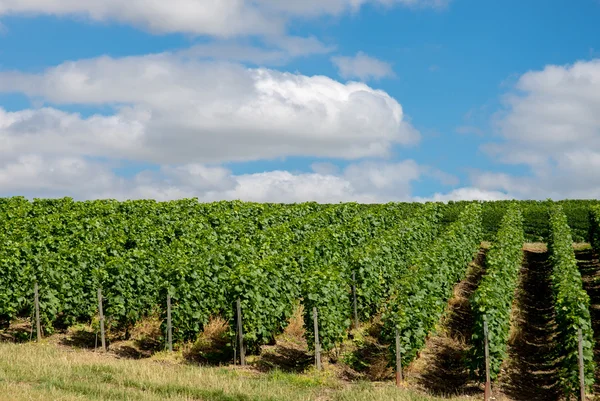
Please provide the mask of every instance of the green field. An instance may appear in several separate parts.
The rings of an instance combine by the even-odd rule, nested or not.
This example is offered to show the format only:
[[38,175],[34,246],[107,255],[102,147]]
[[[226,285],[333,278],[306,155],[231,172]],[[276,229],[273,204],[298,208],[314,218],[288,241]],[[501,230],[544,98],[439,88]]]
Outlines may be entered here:
[[[597,390],[598,329],[596,278],[600,271],[596,250],[600,248],[600,201],[552,201],[356,204],[264,204],[241,202],[199,203],[193,199],[172,202],[40,200],[0,199],[0,292],[1,384],[17,399],[241,399],[340,399],[430,399],[418,394],[481,396],[484,373],[484,320],[489,326],[490,362],[494,393],[507,399],[552,399],[579,392],[578,329],[582,330],[585,385],[590,394]],[[102,292],[109,353],[98,356],[98,289]],[[393,386],[396,352],[396,332],[406,378],[401,391]],[[249,367],[233,368],[240,355],[236,303],[240,301],[244,349]],[[42,344],[28,344],[35,339],[34,287],[38,286]],[[167,337],[167,299],[171,300],[173,355],[165,352]],[[324,371],[315,372],[315,310]]]
[[[412,390],[398,389],[392,385],[363,382],[351,384],[338,380],[326,374],[309,373],[301,375],[277,372],[262,374],[251,369],[219,368],[203,368],[183,365],[165,355],[158,355],[151,359],[138,361],[120,359],[91,352],[66,349],[50,344],[0,344],[0,401],[39,400],[149,400],[264,401],[272,400],[291,401],[311,400],[332,401],[394,400],[401,401],[431,401],[440,400]],[[459,398],[452,398],[456,401],[467,400]]]

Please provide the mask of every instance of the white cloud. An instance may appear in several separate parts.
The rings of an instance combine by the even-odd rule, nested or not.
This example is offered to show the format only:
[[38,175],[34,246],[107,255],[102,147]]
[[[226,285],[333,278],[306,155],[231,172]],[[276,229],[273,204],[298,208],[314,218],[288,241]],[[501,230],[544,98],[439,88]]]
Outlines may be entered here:
[[77,199],[96,199],[100,198],[137,199],[149,198],[163,200],[196,197],[204,201],[231,199],[264,202],[295,202],[312,200],[322,202],[356,201],[363,202],[377,202],[409,200],[411,195],[411,183],[420,178],[420,167],[412,160],[395,163],[376,163],[366,162],[351,165],[340,172],[300,173],[293,174],[287,171],[272,171],[254,174],[233,175],[230,170],[220,167],[212,167],[196,164],[161,167],[159,171],[143,171],[130,178],[119,176],[114,173],[110,164],[79,157],[57,157],[28,154],[0,164],[0,197],[16,194],[34,197],[54,197],[71,196]]
[[239,40],[219,40],[201,44],[197,44],[187,49],[179,51],[177,54],[184,57],[189,57],[200,60],[214,60],[238,62],[260,66],[274,65],[279,66],[284,65],[292,59],[311,55],[326,54],[330,53],[335,50],[335,46],[326,45],[314,37],[302,37],[287,36],[283,37],[273,37],[264,39],[261,46],[251,45]]
[[0,0],[0,14],[35,15],[46,14],[62,16],[79,15],[98,21],[116,21],[141,27],[150,31],[159,33],[182,32],[228,37],[243,34],[274,34],[284,32],[284,20],[279,15],[269,15],[268,10],[262,10],[249,1],[237,0],[172,0],[168,2],[160,0],[97,0],[91,1],[69,0]]
[[339,75],[345,79],[359,78],[360,80],[365,81],[372,79],[377,79],[396,76],[390,64],[369,56],[362,52],[358,52],[355,56],[351,57],[341,56],[332,57],[332,62],[337,66]]
[[350,159],[388,156],[393,145],[411,145],[417,143],[420,135],[405,119],[401,105],[386,93],[360,83],[341,83],[326,77],[284,73],[263,68],[251,69],[235,64],[197,61],[170,54],[163,54],[115,59],[106,57],[65,63],[38,75],[13,72],[0,72],[0,92],[18,92],[56,104],[104,105],[116,107],[113,115],[100,115],[84,118],[76,114],[62,112],[53,107],[8,113],[0,108],[0,154],[14,154],[34,150],[47,153],[109,157],[165,164],[212,163],[293,156],[332,157]]
[[36,154],[25,154],[17,157],[13,160],[0,163],[0,194],[5,195],[56,196],[60,197],[69,195],[94,193],[97,189],[118,186],[121,179],[116,177],[100,165],[89,163],[85,159],[77,157],[46,158]]
[[430,197],[418,197],[414,200],[425,202],[425,201],[444,202],[452,201],[473,200],[491,201],[500,200],[515,199],[514,197],[500,191],[489,191],[474,187],[465,187],[463,188],[456,189],[448,193],[437,193]]
[[[0,107],[0,194],[48,197],[71,196],[78,199],[115,198],[153,198],[162,200],[196,196],[203,200],[234,199],[289,202],[311,200],[326,202],[350,201],[371,202],[411,199],[411,183],[428,175],[447,184],[452,177],[410,160],[399,162],[359,162],[364,158],[387,158],[396,145],[409,146],[418,143],[420,135],[405,118],[401,104],[384,92],[360,83],[342,83],[327,77],[286,73],[264,68],[249,68],[235,63],[262,65],[282,65],[294,57],[329,53],[336,49],[312,37],[289,37],[287,27],[291,20],[357,12],[365,5],[439,8],[447,2],[439,0],[329,0],[294,2],[267,0],[176,0],[169,3],[157,0],[97,0],[89,3],[76,0],[0,0],[0,17],[7,15],[31,16],[48,15],[129,24],[157,34],[179,32],[214,37],[209,41],[178,52],[115,59],[107,57],[67,62],[37,74],[0,71],[0,93],[22,93],[30,97],[35,108],[10,112]],[[343,170],[330,163],[316,163],[308,174],[281,171],[236,175],[220,165],[225,162],[280,158],[290,156],[304,156],[356,160]],[[353,61],[354,77],[379,78],[393,74],[388,64],[367,57]],[[115,165],[139,162],[157,167],[159,171],[145,170],[130,178],[114,172]],[[84,115],[60,109],[65,106],[76,109],[80,106],[102,106],[105,114]]]
[[396,193],[400,193],[407,197],[411,194],[410,187],[410,183],[418,179],[422,174],[420,167],[415,161],[410,160],[402,162],[390,164],[371,162],[365,162],[347,167],[344,173],[346,180],[351,183],[354,188],[361,192],[372,193],[377,193],[383,195],[391,196]]
[[292,1],[270,0],[175,0],[168,1],[158,0],[95,0],[91,1],[71,0],[0,0],[0,15],[38,15],[83,16],[95,21],[115,21],[140,27],[149,31],[159,33],[185,32],[194,34],[227,37],[242,35],[280,35],[284,33],[287,20],[296,17],[316,17],[324,15],[338,15],[347,11],[358,11],[362,5],[369,3],[388,6],[399,5],[414,7],[427,7],[440,8],[447,4],[447,0],[314,0]]
[[312,163],[311,166],[311,170],[316,173],[318,174],[331,175],[338,173],[339,169],[335,164],[328,162],[318,162],[316,163]]
[[514,91],[504,98],[506,108],[497,114],[495,122],[503,142],[486,144],[483,149],[502,162],[527,166],[530,170],[531,175],[520,177],[511,175],[481,172],[473,174],[473,184],[489,190],[500,189],[520,197],[540,199],[547,198],[587,198],[600,196],[600,176],[595,173],[600,165],[600,78],[600,59],[563,66],[550,65],[540,71],[530,71],[519,78]]

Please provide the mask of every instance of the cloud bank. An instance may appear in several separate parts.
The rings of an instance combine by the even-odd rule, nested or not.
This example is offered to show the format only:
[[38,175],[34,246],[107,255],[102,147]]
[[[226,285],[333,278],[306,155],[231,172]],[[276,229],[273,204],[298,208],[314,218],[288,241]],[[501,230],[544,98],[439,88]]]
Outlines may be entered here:
[[596,174],[600,165],[600,82],[600,60],[596,59],[563,66],[551,65],[540,71],[530,71],[519,78],[514,91],[504,97],[505,108],[495,116],[495,125],[501,141],[485,145],[483,149],[498,161],[527,167],[530,174],[519,176],[502,173],[478,172],[472,175],[473,184],[483,189],[504,191],[525,198],[543,199],[547,197],[558,198],[600,198],[600,175]]
[[[200,62],[169,54],[115,59],[106,57],[65,63],[37,75],[17,72],[0,72],[0,92],[18,92],[51,104],[43,108],[9,112],[0,109],[0,154],[6,156],[34,151],[58,155],[108,157],[156,163],[216,163],[298,156],[330,157],[348,159],[389,156],[393,145],[408,146],[418,143],[420,135],[404,118],[402,106],[386,93],[360,83],[341,83],[323,76],[307,76],[260,68],[253,69],[230,63]],[[59,110],[56,105],[110,106],[115,114],[84,116]]]
[[363,81],[367,81],[371,79],[379,80],[379,79],[396,76],[390,63],[388,63],[369,56],[362,52],[358,52],[355,56],[351,57],[343,56],[334,56],[331,60],[337,67],[339,75],[345,79],[350,79],[357,78]]
[[315,0],[292,1],[270,0],[174,0],[168,1],[161,0],[97,0],[91,1],[69,0],[0,0],[0,15],[29,15],[82,16],[94,21],[109,22],[113,21],[133,25],[151,32],[159,34],[178,32],[226,38],[244,35],[284,35],[289,18],[312,18],[329,15],[339,15],[345,12],[357,12],[363,5],[370,4],[388,6],[398,5],[412,7],[443,8],[448,2],[444,0]]

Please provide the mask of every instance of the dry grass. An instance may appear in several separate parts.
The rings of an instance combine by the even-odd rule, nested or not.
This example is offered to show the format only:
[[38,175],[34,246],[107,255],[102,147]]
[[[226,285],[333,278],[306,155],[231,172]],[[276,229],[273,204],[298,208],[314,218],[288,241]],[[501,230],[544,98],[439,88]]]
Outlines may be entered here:
[[287,372],[302,373],[308,371],[312,365],[313,361],[313,356],[309,352],[307,343],[304,337],[305,330],[303,316],[303,307],[299,304],[294,311],[283,333],[275,338],[275,345],[266,345],[261,348],[261,352],[259,357],[255,359],[255,367],[263,371],[281,370]]
[[[537,242],[535,243],[525,243],[523,246],[523,250],[532,252],[541,253],[548,252],[547,243]],[[585,241],[580,243],[573,243],[573,247],[575,251],[579,251],[591,249],[591,245]]]
[[304,310],[303,305],[299,304],[296,308],[293,315],[290,319],[289,323],[285,329],[283,335],[291,339],[297,339],[303,342],[305,332],[303,316]]
[[162,320],[159,313],[155,313],[154,315],[144,318],[136,323],[130,333],[131,339],[143,349],[156,350],[164,347],[163,340],[164,336],[161,329]]
[[228,336],[229,326],[228,321],[219,316],[211,317],[211,318],[204,328],[204,332],[200,333],[193,345],[185,347],[183,351],[184,357],[188,360],[204,364],[221,364],[233,359],[232,348],[229,346],[230,340]]
[[[513,344],[522,334],[522,325],[518,323],[524,321],[525,317],[525,313],[521,306],[519,299],[519,294],[523,285],[524,273],[524,264],[526,260],[526,256],[523,252],[523,259],[521,263],[521,268],[519,272],[519,276],[517,285],[514,290],[512,306],[511,305],[510,325],[508,337],[508,343]],[[503,369],[507,368],[504,365],[502,368]],[[523,249],[526,249],[525,245]]]
[[573,247],[575,251],[580,251],[591,250],[592,248],[590,243],[584,242],[582,243],[573,243]]
[[[289,401],[313,400],[326,401],[354,401],[379,400],[402,401],[432,401],[439,400],[411,390],[398,390],[391,383],[379,384],[362,383],[352,384],[344,383],[327,375],[310,372],[306,374],[287,374],[279,371],[263,374],[241,369],[227,368],[204,368],[171,361],[167,363],[161,358],[159,363],[155,358],[136,361],[116,358],[112,355],[64,348],[48,343],[36,343],[17,344],[1,343],[0,348],[0,401],[43,400],[185,400],[240,401],[276,400]],[[453,401],[462,401],[468,398],[457,398]]]
[[547,252],[547,244],[545,243],[538,242],[536,243],[525,243],[523,246],[523,250],[526,251],[538,253],[542,253]]
[[370,322],[361,324],[359,328],[352,330],[352,337],[344,343],[344,361],[347,366],[344,376],[355,380],[360,379],[365,379],[371,381],[382,381],[394,379],[395,375],[394,370],[390,363],[390,345],[382,343],[382,337],[381,332],[383,328],[383,324],[380,315],[376,315]]
[[223,318],[219,316],[211,318],[208,323],[204,328],[204,330],[202,334],[205,339],[217,340],[222,338],[229,329],[229,325],[228,321]]

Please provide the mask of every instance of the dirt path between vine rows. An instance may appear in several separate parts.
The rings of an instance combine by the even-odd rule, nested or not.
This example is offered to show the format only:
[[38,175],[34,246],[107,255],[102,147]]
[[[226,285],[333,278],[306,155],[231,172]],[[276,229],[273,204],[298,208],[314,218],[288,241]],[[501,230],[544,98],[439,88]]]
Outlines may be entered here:
[[551,267],[545,247],[531,247],[526,245],[524,252],[524,259],[521,271],[519,287],[516,294],[515,304],[513,308],[513,323],[508,349],[508,357],[504,364],[496,387],[512,400],[519,401],[551,401],[560,399],[557,363],[552,352],[559,346],[555,343],[555,335],[554,312],[550,279]]
[[590,249],[582,249],[575,252],[582,278],[584,288],[590,297],[590,311],[595,342],[594,353],[597,366],[595,380],[594,393],[600,394],[600,263],[597,253]]
[[472,395],[481,393],[481,389],[478,383],[470,380],[468,368],[465,362],[465,358],[468,352],[474,321],[470,306],[469,299],[478,286],[485,271],[485,261],[486,249],[480,249],[479,253],[469,267],[466,278],[454,287],[454,295],[449,302],[447,312],[441,322],[436,333],[429,337],[417,360],[410,366],[407,372],[408,377],[429,393],[442,396],[459,395]]

